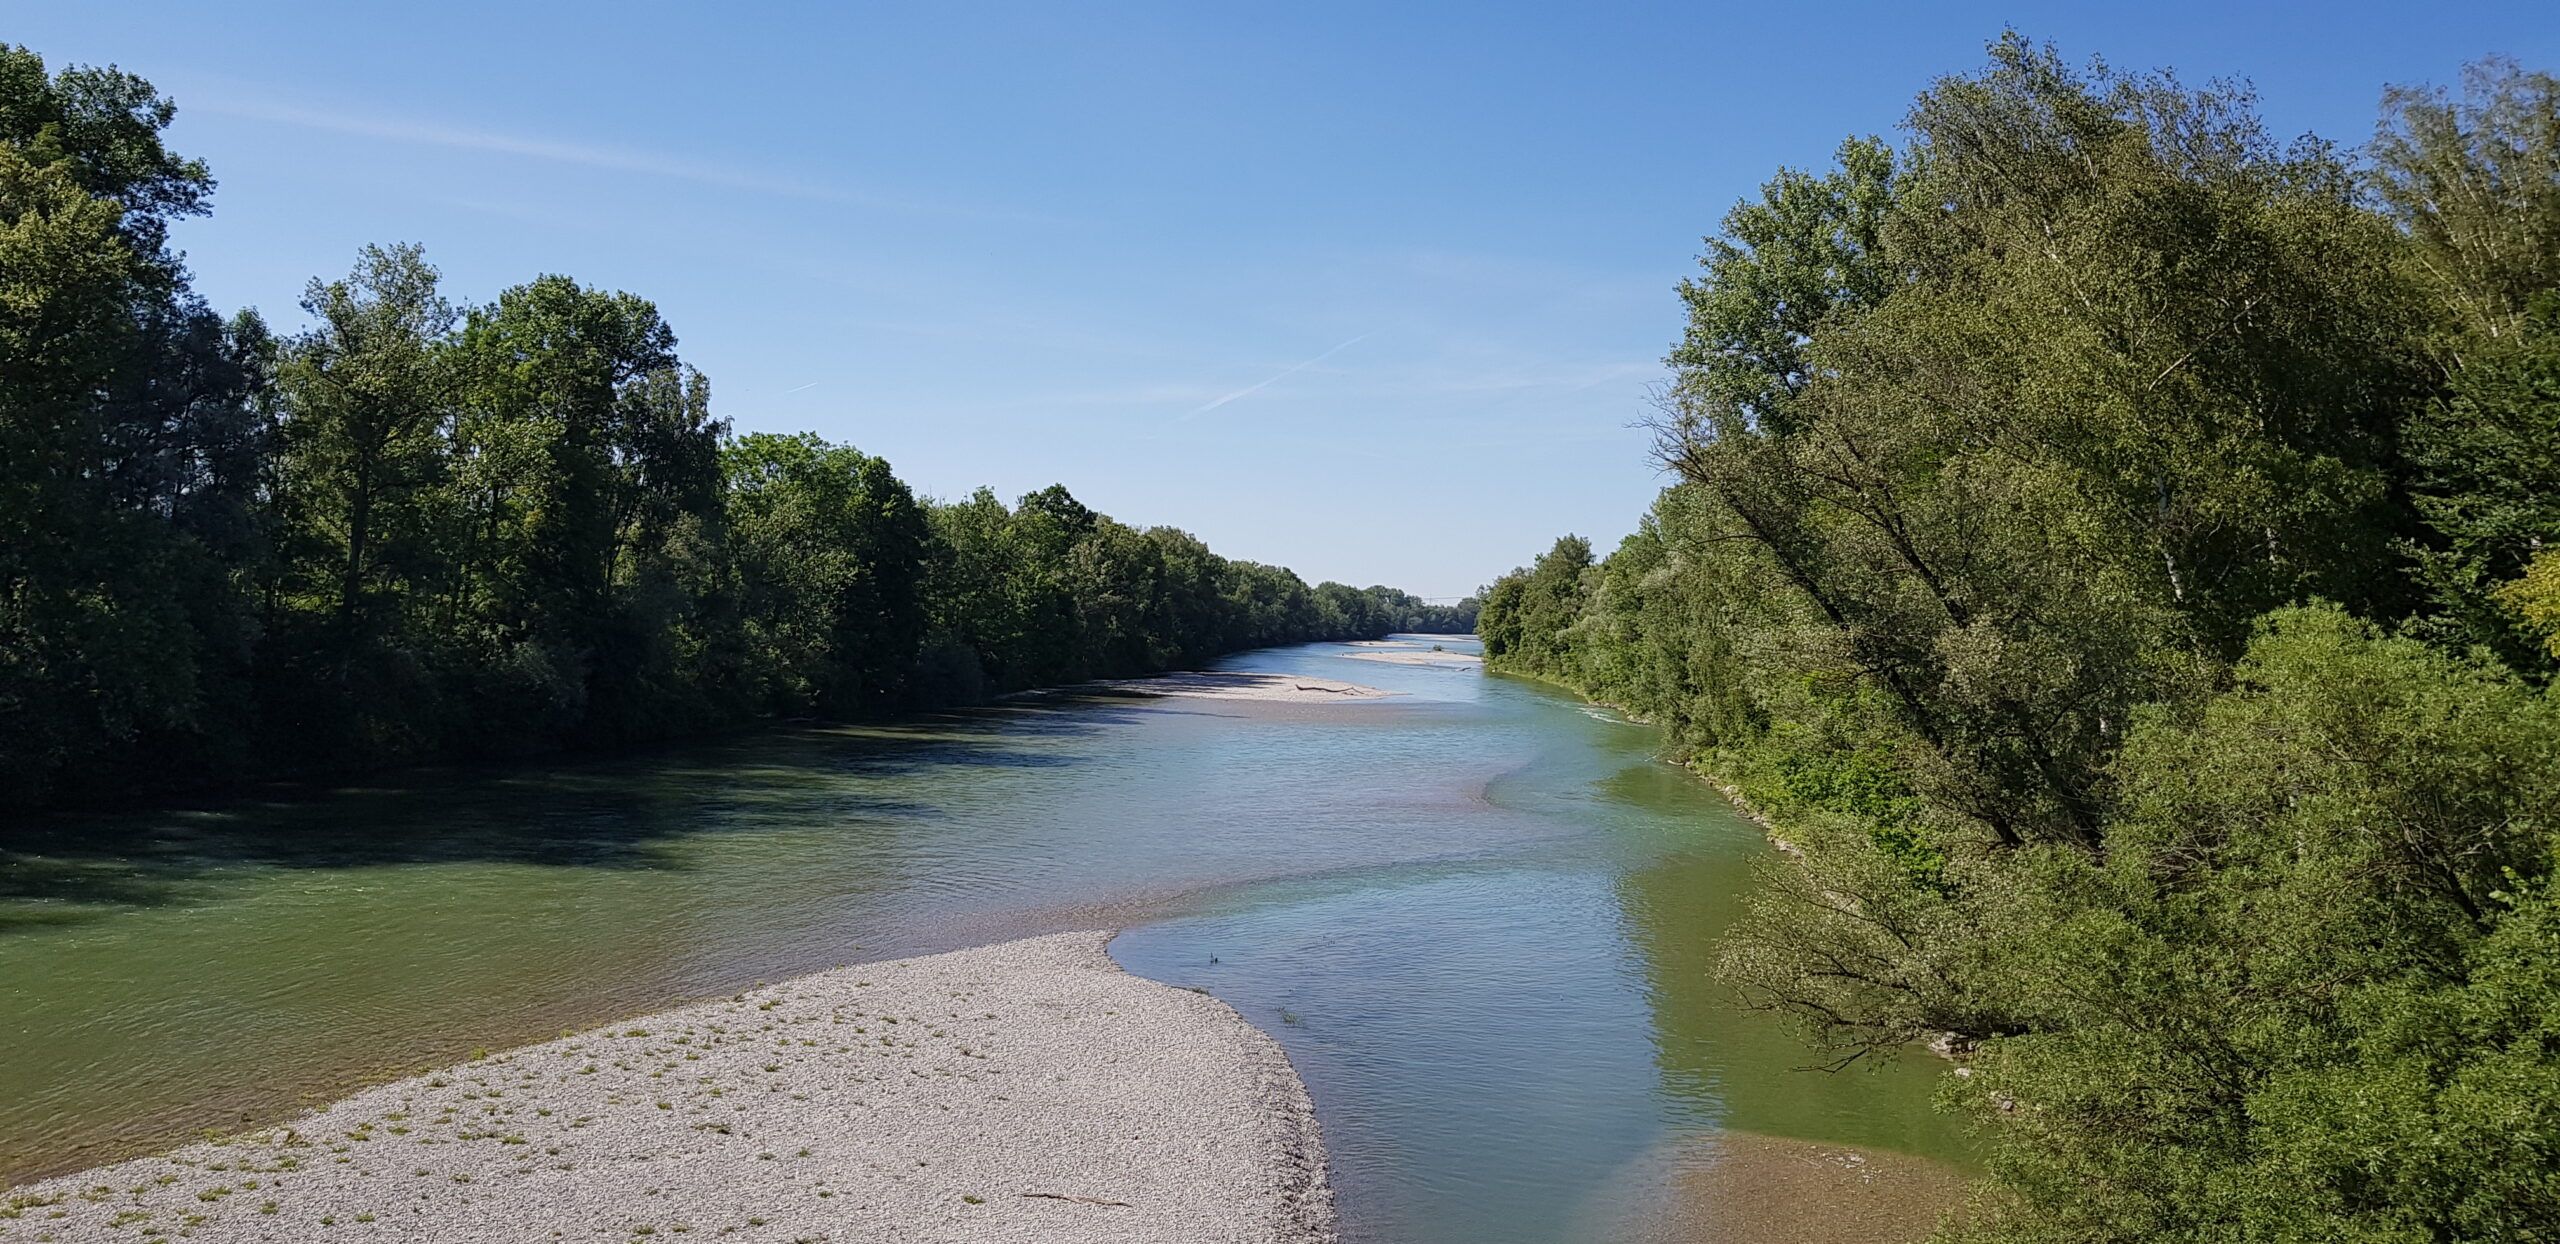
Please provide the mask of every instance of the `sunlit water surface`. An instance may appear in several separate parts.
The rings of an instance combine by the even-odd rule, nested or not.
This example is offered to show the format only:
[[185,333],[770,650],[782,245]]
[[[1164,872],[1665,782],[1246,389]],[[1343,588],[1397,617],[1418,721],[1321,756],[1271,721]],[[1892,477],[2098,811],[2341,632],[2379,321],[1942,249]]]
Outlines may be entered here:
[[[1596,1239],[1612,1233],[1629,1180],[1667,1141],[1726,1128],[1949,1157],[1961,1149],[1949,1123],[1929,1110],[1930,1068],[1912,1060],[1878,1072],[1822,1073],[1769,1017],[1741,1011],[1708,978],[1714,936],[1735,914],[1766,844],[1701,782],[1657,759],[1660,736],[1546,688],[1460,669],[1362,660],[1355,646],[1318,645],[1240,655],[1230,667],[1345,679],[1404,693],[1392,699],[1306,706],[1201,700],[1050,699],[890,727],[784,729],[599,763],[404,777],[362,789],[10,829],[0,837],[0,1182],[111,1160],[213,1129],[273,1119],[370,1081],[786,974],[1069,928],[1125,927],[1113,952],[1132,972],[1212,991],[1284,1043],[1316,1099],[1350,1236],[1415,1244]],[[1473,641],[1427,636],[1405,649],[1474,651]]]

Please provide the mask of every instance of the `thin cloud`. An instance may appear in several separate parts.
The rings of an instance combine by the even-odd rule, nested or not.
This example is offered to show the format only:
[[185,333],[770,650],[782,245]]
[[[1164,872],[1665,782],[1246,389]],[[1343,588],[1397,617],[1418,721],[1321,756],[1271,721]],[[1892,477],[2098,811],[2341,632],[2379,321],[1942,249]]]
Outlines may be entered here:
[[1208,413],[1264,389],[1281,380],[1322,362],[1338,352],[1367,338],[1371,333],[1364,333],[1340,343],[1313,357],[1295,364],[1260,382],[1217,398],[1188,413],[1185,419]]
[[1651,360],[1582,365],[1562,364],[1539,369],[1479,372],[1463,371],[1458,374],[1420,378],[1412,386],[1415,392],[1439,394],[1477,394],[1553,390],[1569,394],[1585,392],[1609,384],[1641,376],[1650,377],[1661,375],[1664,365]]
[[919,214],[1021,222],[1048,219],[1034,214],[921,201],[831,187],[639,149],[558,141],[420,120],[368,115],[259,100],[198,97],[191,109],[245,120],[386,141],[537,160],[564,165],[683,181],[716,187]]

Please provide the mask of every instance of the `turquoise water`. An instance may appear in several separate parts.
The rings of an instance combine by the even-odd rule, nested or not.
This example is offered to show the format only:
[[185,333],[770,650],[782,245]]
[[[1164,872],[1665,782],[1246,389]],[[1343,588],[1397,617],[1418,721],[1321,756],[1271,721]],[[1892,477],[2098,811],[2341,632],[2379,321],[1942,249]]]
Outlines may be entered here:
[[[1714,935],[1737,914],[1753,864],[1770,855],[1763,837],[1701,780],[1658,759],[1659,734],[1538,684],[1495,676],[1402,670],[1366,680],[1432,698],[1436,709],[1376,728],[1407,761],[1399,826],[1416,835],[1442,817],[1502,828],[1478,846],[1223,894],[1211,909],[1131,929],[1113,944],[1123,965],[1156,979],[1207,987],[1282,1040],[1318,1102],[1353,1238],[1387,1241],[1541,1241],[1597,1238],[1621,1215],[1622,1174],[1678,1136],[1727,1128],[1945,1157],[1961,1152],[1952,1125],[1926,1108],[1933,1069],[1920,1060],[1869,1073],[1806,1070],[1813,1057],[1766,1015],[1741,1011],[1710,979]],[[1311,648],[1255,667],[1354,678],[1334,652]]]
[[1727,1128],[1942,1156],[1959,1152],[1950,1125],[1928,1110],[1929,1066],[1822,1074],[1768,1017],[1738,1010],[1708,978],[1713,934],[1731,919],[1767,846],[1702,783],[1657,759],[1658,735],[1543,687],[1474,671],[1359,659],[1380,649],[1316,645],[1241,655],[1228,666],[1362,682],[1403,693],[1387,700],[1319,704],[1053,699],[887,727],[785,729],[592,764],[416,775],[357,789],[17,828],[0,840],[0,1180],[110,1160],[213,1128],[278,1117],[371,1080],[799,971],[1069,928],[1124,927],[1113,953],[1134,972],[1215,992],[1284,1043],[1316,1098],[1350,1235],[1387,1242],[1601,1239],[1630,1173],[1668,1141]]

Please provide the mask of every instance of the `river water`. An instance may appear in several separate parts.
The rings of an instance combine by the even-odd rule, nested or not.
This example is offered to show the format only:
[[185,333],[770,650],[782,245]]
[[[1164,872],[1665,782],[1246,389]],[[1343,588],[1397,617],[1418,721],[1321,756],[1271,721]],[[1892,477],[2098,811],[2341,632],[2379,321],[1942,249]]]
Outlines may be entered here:
[[1132,972],[1214,992],[1283,1042],[1317,1101],[1350,1238],[1401,1244],[1609,1239],[1629,1189],[1670,1144],[1731,1131],[1943,1158],[1962,1154],[1952,1123],[1931,1111],[1928,1059],[1827,1074],[1770,1017],[1741,1010],[1709,978],[1714,934],[1736,915],[1768,846],[1703,783],[1658,759],[1659,735],[1548,688],[1475,670],[1364,659],[1383,652],[1474,651],[1470,639],[1406,636],[1401,650],[1318,644],[1241,655],[1228,667],[1335,678],[1401,692],[1391,699],[1321,704],[1053,698],[886,727],[793,727],[593,763],[406,775],[360,788],[10,828],[0,836],[0,1182],[105,1162],[217,1129],[276,1119],[370,1081],[798,972],[1072,928],[1123,927],[1112,952]]

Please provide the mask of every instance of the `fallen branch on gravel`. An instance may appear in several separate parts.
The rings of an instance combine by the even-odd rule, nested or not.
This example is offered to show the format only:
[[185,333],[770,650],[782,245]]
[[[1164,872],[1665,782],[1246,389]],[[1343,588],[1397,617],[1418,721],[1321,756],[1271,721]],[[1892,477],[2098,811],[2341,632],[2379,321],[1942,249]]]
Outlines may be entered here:
[[1130,1207],[1128,1203],[1092,1197],[1048,1192],[1025,1192],[1019,1195],[1025,1198],[1052,1199],[1108,1207]]

